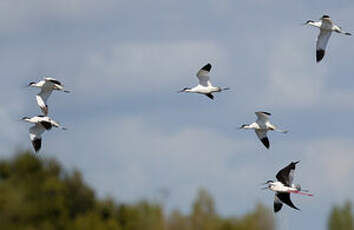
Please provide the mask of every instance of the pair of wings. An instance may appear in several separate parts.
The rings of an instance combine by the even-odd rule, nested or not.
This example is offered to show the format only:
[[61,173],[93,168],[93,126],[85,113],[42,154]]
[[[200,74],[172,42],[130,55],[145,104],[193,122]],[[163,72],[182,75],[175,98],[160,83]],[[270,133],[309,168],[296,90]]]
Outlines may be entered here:
[[[293,183],[294,176],[295,170],[295,165],[299,162],[291,162],[290,164],[279,171],[276,176],[277,180],[279,181],[286,186],[290,187]],[[283,203],[284,203],[293,208],[299,210],[292,202],[290,198],[290,193],[279,193],[279,192],[275,194],[274,205],[274,212],[278,212],[282,207]]]

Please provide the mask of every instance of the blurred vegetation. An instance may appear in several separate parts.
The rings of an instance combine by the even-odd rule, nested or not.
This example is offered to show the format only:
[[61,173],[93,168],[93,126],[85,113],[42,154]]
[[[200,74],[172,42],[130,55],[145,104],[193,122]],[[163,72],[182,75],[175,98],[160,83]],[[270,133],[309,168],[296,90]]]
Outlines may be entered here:
[[330,214],[328,222],[328,229],[331,230],[354,230],[354,216],[352,210],[352,205],[350,201],[348,201],[343,204],[343,206],[334,206]]
[[84,183],[82,176],[79,171],[68,172],[55,160],[40,160],[30,152],[25,152],[7,160],[0,160],[0,222],[1,230],[106,230],[247,230],[268,230],[275,229],[272,212],[260,204],[256,206],[255,210],[241,217],[234,217],[224,218],[217,213],[213,198],[206,190],[201,189],[192,205],[192,211],[188,215],[176,210],[167,215],[160,204],[144,200],[133,204],[118,203],[109,199],[101,200],[96,197],[94,190]]

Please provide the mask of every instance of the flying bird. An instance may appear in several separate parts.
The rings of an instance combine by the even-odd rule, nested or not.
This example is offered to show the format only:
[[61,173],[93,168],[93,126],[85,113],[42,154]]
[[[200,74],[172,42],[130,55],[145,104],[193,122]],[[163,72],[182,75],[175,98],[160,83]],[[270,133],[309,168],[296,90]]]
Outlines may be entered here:
[[320,29],[320,32],[317,38],[316,47],[316,61],[319,62],[323,59],[328,41],[333,31],[334,32],[340,33],[346,35],[351,35],[351,33],[345,32],[343,31],[341,27],[334,24],[331,18],[327,15],[323,15],[319,20],[319,21],[308,20],[305,24],[306,25],[310,25],[316,27]]
[[274,192],[275,192],[274,205],[274,211],[275,213],[281,210],[283,203],[294,209],[299,210],[293,203],[290,198],[290,194],[292,193],[309,196],[313,196],[313,194],[308,193],[308,190],[302,190],[300,185],[294,185],[293,182],[296,164],[300,162],[298,161],[294,162],[292,162],[287,166],[282,169],[277,173],[276,177],[278,181],[274,182],[273,180],[269,180],[263,185],[269,185],[266,187],[262,189],[268,189]]
[[29,134],[32,144],[36,153],[37,152],[39,151],[41,147],[42,139],[41,135],[47,130],[48,131],[53,127],[60,128],[64,130],[66,130],[66,128],[61,126],[59,123],[46,116],[40,115],[31,118],[29,117],[23,117],[22,120],[23,120],[30,123],[35,125],[29,128]]
[[269,116],[272,115],[268,112],[264,112],[260,111],[255,113],[257,117],[257,120],[251,124],[244,124],[239,128],[242,129],[253,129],[257,135],[258,137],[267,149],[269,149],[270,145],[269,140],[267,134],[268,131],[275,131],[283,133],[287,133],[289,131],[285,130],[279,130],[275,125],[271,124],[269,120]]
[[199,70],[196,75],[199,80],[199,84],[196,86],[192,88],[185,88],[177,92],[180,92],[199,93],[205,95],[211,99],[215,99],[212,93],[219,92],[226,90],[228,90],[231,88],[226,88],[214,87],[211,83],[209,74],[212,67],[213,66],[209,63],[208,63]]
[[41,89],[40,93],[36,94],[36,99],[37,103],[41,109],[41,110],[46,117],[48,114],[48,108],[47,101],[53,90],[54,90],[62,91],[67,93],[71,92],[68,90],[64,90],[63,84],[59,81],[53,78],[49,77],[45,77],[44,79],[36,83],[37,82],[30,82],[27,87],[36,87]]

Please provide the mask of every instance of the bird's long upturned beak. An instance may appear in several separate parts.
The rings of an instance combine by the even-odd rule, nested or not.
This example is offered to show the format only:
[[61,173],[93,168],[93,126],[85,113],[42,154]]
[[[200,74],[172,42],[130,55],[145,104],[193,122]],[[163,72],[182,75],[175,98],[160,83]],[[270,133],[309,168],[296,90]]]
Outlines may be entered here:
[[297,161],[293,163],[295,164],[295,165],[301,161]]
[[177,93],[185,92],[184,91],[184,89],[180,90],[178,90]]

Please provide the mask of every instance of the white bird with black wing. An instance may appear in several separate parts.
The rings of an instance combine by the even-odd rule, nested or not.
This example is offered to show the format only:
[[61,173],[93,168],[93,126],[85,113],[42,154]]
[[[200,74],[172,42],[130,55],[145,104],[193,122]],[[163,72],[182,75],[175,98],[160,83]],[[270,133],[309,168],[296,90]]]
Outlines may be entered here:
[[297,185],[293,184],[295,169],[296,164],[300,162],[299,161],[293,162],[292,162],[287,166],[282,169],[277,173],[276,177],[278,181],[274,182],[273,180],[269,180],[263,185],[268,185],[268,187],[262,189],[268,189],[274,192],[275,192],[274,205],[274,212],[276,212],[280,211],[284,203],[290,207],[294,209],[299,210],[293,203],[290,198],[290,193],[292,193],[309,196],[313,196],[313,194],[307,193],[309,191],[305,190],[302,190],[300,185]]
[[54,90],[62,91],[67,93],[71,92],[68,90],[64,90],[63,84],[59,81],[53,78],[49,77],[45,77],[44,79],[36,83],[37,82],[31,82],[27,85],[30,87],[36,87],[41,89],[40,93],[36,94],[36,99],[37,103],[41,109],[41,110],[46,117],[48,114],[48,108],[47,101],[53,90]]
[[320,32],[317,38],[316,47],[316,61],[319,62],[323,59],[327,45],[329,39],[333,31],[334,32],[335,32],[347,35],[351,35],[351,33],[345,32],[343,31],[341,27],[334,24],[331,18],[327,15],[323,15],[320,19],[319,21],[308,20],[308,21],[304,24],[309,25],[316,27],[320,29]]
[[269,149],[270,145],[270,143],[267,134],[268,131],[275,131],[283,133],[287,133],[289,131],[285,130],[280,130],[274,125],[270,123],[269,118],[272,115],[268,112],[265,112],[259,111],[254,113],[257,115],[257,120],[251,124],[244,124],[239,128],[242,129],[253,129],[258,137],[267,149]]
[[229,90],[229,88],[222,88],[213,86],[210,81],[210,77],[209,74],[212,67],[213,66],[209,63],[208,63],[199,70],[196,75],[199,80],[199,84],[196,86],[192,88],[185,88],[177,92],[197,93],[203,94],[210,98],[210,99],[214,99],[214,97],[212,93],[219,92],[226,90]]
[[23,117],[22,120],[23,120],[30,123],[35,125],[29,128],[29,135],[33,146],[35,151],[37,152],[39,151],[41,147],[42,139],[41,135],[47,130],[48,131],[53,127],[60,128],[64,130],[66,130],[66,128],[61,126],[59,123],[46,116],[40,115],[31,118],[29,117]]

